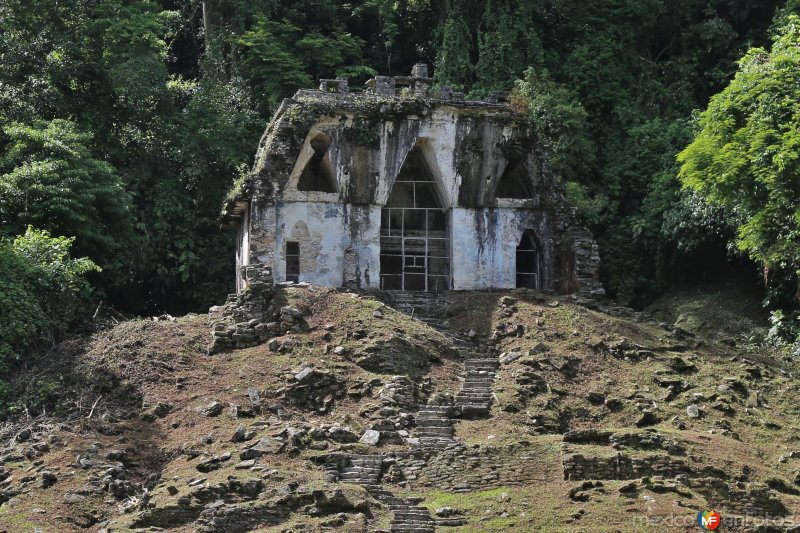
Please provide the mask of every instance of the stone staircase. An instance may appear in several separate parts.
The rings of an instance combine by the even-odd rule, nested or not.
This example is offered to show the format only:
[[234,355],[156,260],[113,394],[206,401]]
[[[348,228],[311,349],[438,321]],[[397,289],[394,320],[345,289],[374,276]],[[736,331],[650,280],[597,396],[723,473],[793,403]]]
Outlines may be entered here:
[[405,499],[396,497],[379,485],[376,487],[366,487],[370,494],[383,503],[393,512],[393,519],[390,526],[390,533],[397,533],[412,532],[419,533],[435,533],[435,522],[431,516],[427,508],[416,505],[420,501],[416,499]]
[[458,443],[454,437],[453,417],[454,413],[454,407],[449,405],[425,405],[420,407],[416,417],[417,434],[417,442],[413,447],[418,450],[425,451],[440,451]]
[[460,418],[481,418],[489,416],[491,405],[494,399],[493,386],[495,375],[499,366],[499,358],[489,350],[443,327],[441,322],[431,319],[425,319],[426,323],[444,335],[457,350],[464,363],[464,381],[461,389],[455,396],[455,411]]
[[379,481],[382,471],[383,455],[351,455],[349,458],[350,465],[342,469],[339,474],[339,481],[342,482],[368,486],[377,485]]
[[496,357],[492,358],[481,352],[472,352],[466,355],[464,362],[464,368],[465,380],[455,399],[462,418],[479,418],[488,417],[493,399],[493,384],[496,372],[499,366],[499,361]]
[[400,311],[419,319],[436,319],[441,316],[443,310],[446,305],[446,293],[442,293],[407,291],[385,291],[384,296],[388,304]]
[[[493,398],[493,383],[500,361],[491,350],[474,342],[465,336],[455,333],[444,327],[441,321],[442,311],[446,304],[446,295],[440,294],[406,292],[392,292],[384,296],[388,303],[397,309],[425,322],[445,335],[464,361],[464,380],[461,390],[457,393],[453,404],[432,404],[420,406],[416,418],[416,439],[410,439],[412,449],[429,456],[451,448],[464,447],[454,434],[454,422],[456,418],[476,418],[489,416]],[[393,516],[389,531],[393,533],[435,533],[437,525],[463,525],[464,518],[434,520],[427,508],[418,505],[421,500],[412,498],[407,499],[396,497],[381,484],[384,457],[380,455],[360,455],[352,454],[333,462],[324,464],[329,480],[360,485],[392,512]]]
[[337,463],[327,463],[324,467],[328,474],[329,479],[362,486],[375,498],[388,507],[393,514],[390,529],[390,533],[435,533],[435,524],[427,508],[417,505],[420,500],[398,498],[384,488],[380,483],[383,461],[383,455],[349,455],[346,467],[342,467]]
[[445,335],[464,361],[464,381],[461,389],[456,395],[454,408],[445,414],[446,409],[442,409],[435,406],[423,406],[417,416],[418,435],[421,449],[445,449],[453,439],[452,425],[454,417],[469,418],[479,418],[488,417],[494,397],[493,392],[493,385],[499,362],[497,356],[487,349],[444,327],[440,317],[447,303],[447,295],[422,292],[391,292],[390,296],[392,305],[397,309],[413,316]]

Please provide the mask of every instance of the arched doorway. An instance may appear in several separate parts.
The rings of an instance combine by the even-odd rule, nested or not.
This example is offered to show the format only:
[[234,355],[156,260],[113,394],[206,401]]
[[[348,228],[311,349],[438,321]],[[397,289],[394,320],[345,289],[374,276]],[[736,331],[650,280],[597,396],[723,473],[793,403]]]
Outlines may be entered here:
[[540,289],[540,248],[534,233],[530,229],[523,232],[520,242],[516,249],[516,287],[521,288]]
[[447,212],[437,192],[435,181],[420,148],[415,147],[408,154],[398,175],[386,204],[382,210],[381,229],[380,274],[381,288],[385,290],[424,291],[440,292],[450,288],[450,265]]

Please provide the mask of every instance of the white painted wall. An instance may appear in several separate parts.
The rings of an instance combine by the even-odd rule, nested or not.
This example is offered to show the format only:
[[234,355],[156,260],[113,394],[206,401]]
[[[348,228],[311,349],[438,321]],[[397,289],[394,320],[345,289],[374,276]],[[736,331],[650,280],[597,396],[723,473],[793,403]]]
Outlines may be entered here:
[[251,220],[249,214],[250,209],[248,204],[245,210],[237,230],[236,268],[236,288],[237,292],[241,291],[244,287],[244,280],[241,272],[243,267],[250,264],[250,226]]
[[[489,288],[512,288],[516,286],[516,248],[524,231],[530,229],[539,236],[552,234],[548,227],[551,222],[547,214],[539,212],[522,212],[509,208],[495,208],[473,209],[455,208],[452,212],[452,267],[453,290],[473,290]],[[542,251],[541,262],[543,267],[551,265],[554,254],[554,242],[541,241]],[[542,288],[551,288],[553,272],[543,268],[542,273]]]
[[287,240],[300,242],[300,280],[318,285],[338,287],[343,285],[344,275],[344,252],[349,246],[356,253],[359,275],[363,288],[377,288],[379,283],[380,259],[380,206],[358,206],[325,202],[283,202],[277,206],[278,223],[276,228],[274,272],[275,279],[280,282],[286,279],[286,260],[285,253]]

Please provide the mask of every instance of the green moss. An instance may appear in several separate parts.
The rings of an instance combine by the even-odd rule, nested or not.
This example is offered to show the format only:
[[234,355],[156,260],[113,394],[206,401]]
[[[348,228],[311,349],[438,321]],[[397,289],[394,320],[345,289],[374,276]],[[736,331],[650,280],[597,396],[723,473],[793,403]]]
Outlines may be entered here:
[[6,506],[0,509],[0,523],[9,528],[8,531],[33,531],[38,525],[24,517],[22,511],[18,511]]

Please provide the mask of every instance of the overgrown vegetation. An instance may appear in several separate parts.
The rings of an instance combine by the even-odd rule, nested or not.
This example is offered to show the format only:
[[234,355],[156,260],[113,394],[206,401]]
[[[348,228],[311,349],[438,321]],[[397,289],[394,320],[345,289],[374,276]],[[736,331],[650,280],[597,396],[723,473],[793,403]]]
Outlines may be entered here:
[[777,336],[795,337],[800,331],[800,208],[797,201],[800,196],[800,111],[800,17],[789,13],[779,23],[771,50],[752,48],[740,62],[739,71],[728,87],[712,98],[708,108],[699,117],[695,139],[678,157],[682,164],[680,178],[683,184],[714,204],[738,214],[735,240],[737,247],[763,266],[765,279],[769,286],[769,303],[777,308],[773,315],[773,333]]
[[75,238],[52,237],[45,231],[28,227],[24,233],[13,238],[0,238],[0,270],[3,276],[3,282],[0,286],[0,412],[4,412],[10,399],[8,384],[4,380],[6,371],[26,350],[44,345],[57,339],[75,323],[87,301],[89,286],[85,278],[88,273],[101,270],[88,258],[70,258],[70,249]]
[[[791,106],[796,103],[796,2],[617,0],[612,2],[493,0],[362,0],[347,3],[318,0],[76,0],[67,4],[33,0],[7,0],[0,5],[0,232],[13,239],[29,225],[74,240],[74,252],[103,268],[90,276],[96,295],[119,309],[136,313],[201,311],[231,290],[232,237],[219,229],[216,219],[224,191],[251,161],[264,123],[279,100],[322,77],[347,76],[355,89],[373,73],[406,74],[417,61],[433,64],[435,80],[477,97],[514,88],[513,103],[530,114],[531,125],[549,145],[553,167],[568,183],[570,195],[597,236],[604,261],[604,282],[612,296],[638,306],[645,305],[677,277],[724,264],[732,240],[755,262],[769,268],[770,302],[794,320],[796,302],[796,221],[791,221],[797,148],[792,136],[797,121]],[[681,191],[676,155],[691,143],[696,125],[699,137],[683,155],[684,183],[695,191]],[[730,83],[695,124],[691,115]],[[736,179],[725,181],[734,168],[746,170]],[[770,52],[770,30],[777,38]]]

